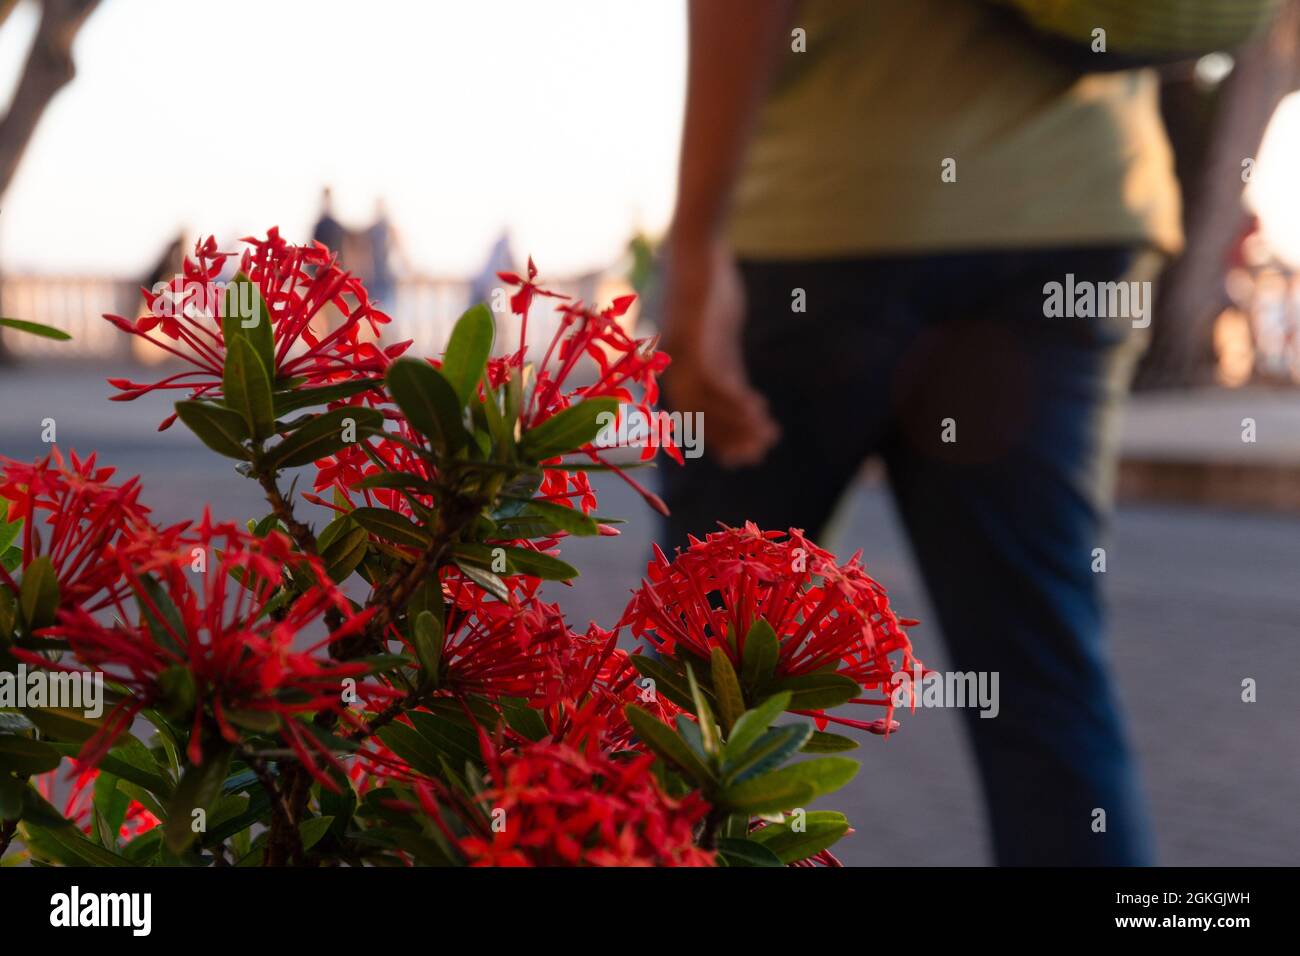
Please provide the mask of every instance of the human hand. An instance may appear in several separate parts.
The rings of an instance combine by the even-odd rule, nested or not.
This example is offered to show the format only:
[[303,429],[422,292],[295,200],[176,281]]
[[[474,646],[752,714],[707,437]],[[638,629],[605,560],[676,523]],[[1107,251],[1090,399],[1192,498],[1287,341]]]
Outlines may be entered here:
[[751,386],[744,365],[741,343],[745,304],[743,287],[733,253],[722,240],[697,241],[674,237],[668,246],[665,297],[665,323],[660,345],[674,360],[664,376],[664,388],[669,404],[679,412],[703,412],[709,451],[727,468],[758,464],[779,438],[779,427],[770,415],[765,398]]

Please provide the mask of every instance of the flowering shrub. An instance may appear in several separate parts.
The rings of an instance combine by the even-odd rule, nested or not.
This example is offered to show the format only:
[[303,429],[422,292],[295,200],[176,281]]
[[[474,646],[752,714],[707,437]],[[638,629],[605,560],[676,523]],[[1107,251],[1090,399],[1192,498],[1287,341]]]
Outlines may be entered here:
[[[557,553],[568,536],[616,536],[611,520],[597,515],[590,471],[611,470],[661,511],[664,505],[595,442],[603,424],[626,407],[651,416],[668,357],[623,328],[629,297],[598,311],[541,287],[531,260],[525,275],[506,274],[521,341],[494,357],[495,321],[481,305],[459,319],[441,358],[407,358],[408,343],[379,344],[387,318],[323,246],[292,246],[273,229],[237,258],[204,241],[171,286],[146,293],[147,315],[108,320],[194,367],[152,383],[111,379],[121,402],[164,388],[183,393],[164,429],[177,419],[263,491],[269,512],[243,527],[211,518],[160,527],[141,503],[138,479],[113,484],[113,470],[57,451],[32,465],[0,458],[0,678],[25,672],[106,683],[103,713],[0,698],[0,855],[73,865],[835,865],[829,848],[850,830],[844,815],[807,806],[854,777],[853,738],[826,732],[827,725],[884,735],[896,728],[889,689],[895,670],[914,667],[905,627],[856,558],[843,565],[798,532],[723,527],[669,557],[658,549],[616,629],[573,630],[541,585],[577,576]],[[528,363],[527,314],[540,299],[555,300],[560,326],[538,365]],[[831,712],[847,703],[880,708],[868,721]],[[330,519],[317,529],[304,518],[304,502],[324,508]],[[301,466],[312,473],[301,493],[283,475]],[[618,646],[620,633],[640,641],[633,653]]]

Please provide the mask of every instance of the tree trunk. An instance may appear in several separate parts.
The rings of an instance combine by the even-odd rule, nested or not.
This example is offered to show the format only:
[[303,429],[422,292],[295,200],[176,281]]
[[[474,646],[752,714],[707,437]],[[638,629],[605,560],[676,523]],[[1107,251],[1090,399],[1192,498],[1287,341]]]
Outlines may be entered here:
[[71,54],[72,44],[82,24],[100,0],[45,0],[39,26],[8,111],[0,123],[0,196],[7,189],[40,118],[54,95],[73,78],[75,71]]
[[[100,0],[44,0],[40,21],[28,57],[16,86],[8,111],[0,121],[0,198],[4,195],[16,172],[21,159],[43,113],[57,92],[73,78],[75,71],[71,53],[72,44],[81,26]],[[4,22],[15,6],[16,0],[0,0],[0,25]],[[9,357],[2,336],[0,336],[0,364]]]
[[1235,68],[1220,90],[1207,124],[1198,114],[1206,105],[1185,80],[1171,85],[1166,100],[1167,123],[1178,155],[1179,174],[1183,184],[1187,241],[1185,251],[1164,273],[1151,347],[1139,375],[1139,387],[1188,387],[1213,383],[1216,364],[1213,345],[1214,321],[1227,303],[1223,282],[1229,255],[1245,224],[1243,160],[1256,156],[1267,126],[1281,100],[1300,85],[1300,0],[1292,0],[1268,35],[1237,54]]

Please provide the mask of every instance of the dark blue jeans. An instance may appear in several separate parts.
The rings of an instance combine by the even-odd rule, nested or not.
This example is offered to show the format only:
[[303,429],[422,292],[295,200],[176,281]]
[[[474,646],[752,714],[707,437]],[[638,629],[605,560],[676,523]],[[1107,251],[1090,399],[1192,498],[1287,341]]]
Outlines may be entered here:
[[[1089,248],[807,262],[743,262],[748,307],[744,349],[751,380],[767,398],[784,436],[760,466],[728,471],[708,458],[708,420],[704,422],[705,457],[664,471],[669,545],[684,544],[686,536],[751,519],[766,529],[800,528],[818,535],[867,457],[883,457],[893,495],[933,603],[956,671],[999,671],[1000,715],[980,720],[974,707],[963,711],[985,789],[997,863],[1005,865],[1134,865],[1152,862],[1147,824],[1104,650],[1104,619],[1094,558],[1111,504],[1119,414],[1144,337],[1129,318],[1050,318],[1043,315],[1046,283],[1154,278],[1130,272],[1140,254],[1129,248]],[[796,288],[805,291],[806,313],[791,311]],[[1094,832],[1094,810],[1105,810],[1105,832]]]

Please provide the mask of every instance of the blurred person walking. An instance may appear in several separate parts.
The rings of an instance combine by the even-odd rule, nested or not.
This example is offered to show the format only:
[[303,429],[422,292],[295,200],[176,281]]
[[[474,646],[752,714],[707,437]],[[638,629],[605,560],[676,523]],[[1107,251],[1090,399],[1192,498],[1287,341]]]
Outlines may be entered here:
[[318,217],[313,229],[312,239],[339,254],[348,240],[348,232],[334,215],[332,188],[326,185],[321,191]]
[[364,261],[357,267],[373,299],[386,311],[395,308],[397,285],[396,265],[402,264],[405,270],[405,259],[400,238],[389,216],[386,202],[381,198],[376,203],[374,220],[360,238]]
[[[674,357],[664,385],[676,409],[704,412],[706,458],[665,474],[671,546],[727,523],[822,533],[865,459],[880,455],[957,671],[1000,673],[1001,711],[995,720],[964,710],[986,797],[995,860],[1004,865],[1141,865],[1154,860],[1147,817],[1106,656],[1100,586],[1123,400],[1146,336],[1151,284],[1163,259],[1181,249],[1180,198],[1153,70],[1091,71],[1133,64],[1058,37],[1050,41],[1001,8],[1016,4],[1039,30],[1139,17],[1129,33],[1155,36],[1172,23],[1171,48],[1215,16],[1227,23],[1222,0],[1155,0],[1116,16],[1116,5],[1082,0],[912,0],[896,2],[692,0],[689,7],[689,67],[677,202],[666,255],[664,348]],[[1080,309],[1051,316],[1049,288],[1100,290],[1119,281],[1136,297],[1120,315]],[[1274,0],[1245,0],[1259,20]]]

